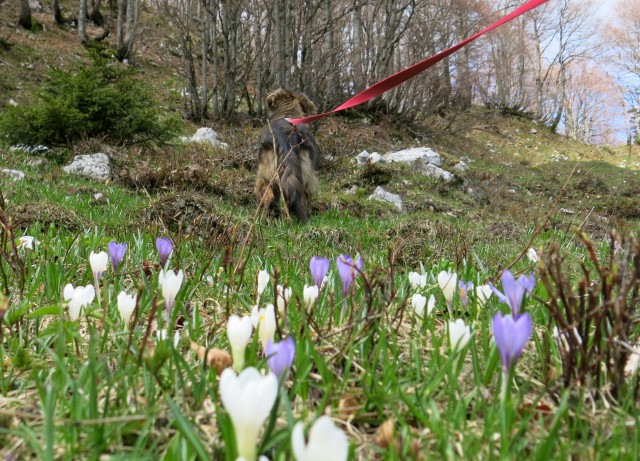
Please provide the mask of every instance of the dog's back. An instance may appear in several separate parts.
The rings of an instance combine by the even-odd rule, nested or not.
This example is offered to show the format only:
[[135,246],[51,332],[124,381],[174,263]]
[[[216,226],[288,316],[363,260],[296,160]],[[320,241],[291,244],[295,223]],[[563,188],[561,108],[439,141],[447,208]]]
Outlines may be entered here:
[[319,150],[311,131],[307,125],[292,125],[284,117],[300,117],[318,112],[316,106],[304,95],[281,89],[279,89],[267,96],[267,105],[270,117],[270,121],[263,131],[260,143],[256,192],[261,204],[267,204],[271,214],[278,216],[280,193],[284,196],[289,212],[304,222],[309,216],[312,196],[317,192],[318,182],[316,172],[319,155]]

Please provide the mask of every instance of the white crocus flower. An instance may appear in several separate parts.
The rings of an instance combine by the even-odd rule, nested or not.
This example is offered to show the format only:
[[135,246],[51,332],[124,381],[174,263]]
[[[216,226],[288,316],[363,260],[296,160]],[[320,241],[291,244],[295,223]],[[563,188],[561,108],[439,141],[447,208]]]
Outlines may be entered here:
[[323,415],[314,423],[309,432],[309,440],[305,445],[303,424],[299,421],[294,427],[291,438],[293,451],[296,461],[323,461],[327,460],[336,461],[346,461],[348,456],[348,441],[344,432],[336,427],[330,417]]
[[125,326],[128,326],[134,310],[136,305],[136,294],[129,295],[125,291],[121,291],[118,295],[117,300],[117,305],[119,313],[122,319]]
[[441,271],[438,275],[438,284],[442,291],[445,298],[450,315],[454,314],[453,313],[452,307],[453,297],[455,292],[457,288],[457,273],[449,271]]
[[417,316],[421,319],[423,319],[425,306],[427,301],[426,297],[420,294],[414,294],[411,299],[411,303],[414,310]]
[[159,274],[159,285],[161,286],[167,318],[167,322],[170,320],[174,305],[176,296],[182,284],[184,276],[183,271],[180,269],[177,275],[173,270],[166,270],[168,271],[161,270]]
[[[156,337],[158,341],[161,341],[168,340],[168,333],[166,329],[161,329],[157,331],[157,335]],[[174,348],[177,348],[178,345],[180,340],[180,333],[179,329],[174,331],[173,342]]]
[[81,286],[74,288],[72,284],[68,284],[64,287],[63,294],[64,300],[68,302],[69,318],[73,321],[77,320],[80,316],[82,309],[94,301],[95,291],[93,285]]
[[34,238],[36,237],[30,236],[23,236],[19,238],[19,242],[17,246],[17,248],[34,250],[34,245],[39,245],[40,243],[41,242]]
[[285,306],[287,305],[291,297],[292,293],[292,287],[283,288],[281,285],[277,285],[276,289],[277,293],[276,300],[279,313],[284,313]]
[[227,325],[227,334],[231,348],[233,360],[233,367],[236,372],[241,372],[244,366],[245,352],[247,346],[250,341],[253,327],[252,324],[252,320],[250,316],[243,316],[242,318],[236,315],[232,315],[229,319]]
[[487,301],[490,297],[492,293],[491,285],[481,285],[476,287],[476,293],[477,303],[479,307],[484,307]]
[[420,294],[414,294],[411,299],[412,306],[416,314],[420,320],[424,320],[425,305],[427,308],[427,315],[429,315],[433,310],[435,306],[435,297],[432,295],[429,296],[428,303],[426,297]]
[[98,253],[92,252],[90,253],[89,260],[93,276],[96,283],[101,279],[102,273],[106,271],[108,263],[109,258],[107,252],[102,251]]
[[408,278],[411,288],[414,289],[423,288],[426,286],[427,282],[427,274],[420,274],[416,272],[411,272],[408,274]]
[[257,329],[259,338],[260,341],[264,350],[269,339],[273,341],[276,329],[276,325],[275,310],[273,304],[269,304],[264,308],[258,308],[258,306],[254,306],[251,317],[253,326]]
[[268,284],[269,280],[269,273],[265,270],[260,270],[257,275],[257,286],[258,298],[260,297],[266,288]]
[[278,380],[273,373],[263,376],[256,368],[248,367],[238,375],[231,369],[225,369],[222,373],[219,380],[219,390],[222,403],[229,415],[233,424],[236,440],[236,444],[239,457],[243,457],[248,461],[256,461],[258,436],[261,428],[269,415],[277,397],[278,389]]
[[537,262],[539,258],[537,252],[534,248],[532,248],[532,247],[528,249],[527,254],[528,259],[533,263],[537,263]]
[[307,310],[317,299],[319,294],[319,290],[317,286],[313,285],[309,286],[305,284],[303,291],[303,297]]
[[466,325],[463,319],[456,319],[458,320],[448,322],[449,330],[449,335],[450,345],[453,352],[459,351],[463,349],[471,339],[471,335],[470,326]]

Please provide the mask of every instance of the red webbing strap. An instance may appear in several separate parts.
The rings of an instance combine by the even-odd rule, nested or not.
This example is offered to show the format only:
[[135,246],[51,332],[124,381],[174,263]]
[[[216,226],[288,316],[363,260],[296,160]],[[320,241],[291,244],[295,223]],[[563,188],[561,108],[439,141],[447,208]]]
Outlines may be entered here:
[[331,114],[362,104],[407,81],[445,58],[464,46],[490,31],[541,5],[550,0],[530,0],[523,5],[481,31],[457,44],[439,53],[384,79],[351,98],[331,111],[302,118],[294,119],[288,119],[289,122],[296,124],[308,123],[319,119]]

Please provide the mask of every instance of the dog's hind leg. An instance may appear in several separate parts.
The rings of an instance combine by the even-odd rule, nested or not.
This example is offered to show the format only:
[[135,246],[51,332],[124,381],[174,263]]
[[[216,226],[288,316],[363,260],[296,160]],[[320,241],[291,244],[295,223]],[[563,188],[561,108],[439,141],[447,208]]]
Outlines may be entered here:
[[281,185],[286,204],[290,213],[301,221],[306,221],[309,217],[309,210],[305,196],[300,168],[297,164],[292,165],[291,163],[287,164],[281,178]]
[[260,206],[265,206],[268,210],[269,216],[278,217],[280,214],[280,194],[279,179],[277,176],[277,160],[275,152],[272,148],[261,148],[259,153],[258,164],[258,168],[255,186],[255,192]]
[[300,162],[302,176],[303,204],[305,209],[310,213],[312,198],[317,192],[318,188],[318,179],[311,157],[311,152],[305,149],[301,151]]

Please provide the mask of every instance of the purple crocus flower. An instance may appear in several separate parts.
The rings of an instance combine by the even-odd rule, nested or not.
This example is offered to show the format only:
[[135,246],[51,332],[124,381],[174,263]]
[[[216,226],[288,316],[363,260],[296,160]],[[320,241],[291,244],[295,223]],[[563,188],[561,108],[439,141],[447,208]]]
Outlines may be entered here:
[[118,265],[122,262],[125,253],[127,249],[127,243],[120,244],[112,240],[108,245],[108,251],[113,265],[114,273],[116,273]]
[[363,261],[361,256],[355,263],[350,255],[341,254],[337,259],[337,265],[343,288],[343,296],[346,296],[352,283],[355,280],[358,270],[362,270],[363,266]]
[[330,266],[330,262],[328,258],[324,258],[319,256],[312,256],[310,263],[310,269],[315,285],[320,288],[328,271]]
[[474,286],[472,282],[465,282],[461,280],[460,280],[458,284],[459,290],[459,294],[460,300],[463,306],[467,306],[468,302],[468,293],[473,290]]
[[493,292],[498,298],[500,302],[508,304],[514,317],[518,317],[520,314],[520,308],[524,294],[526,293],[530,294],[533,290],[535,283],[535,279],[533,274],[523,275],[516,280],[512,273],[508,270],[506,270],[501,277],[504,293],[498,291],[494,285],[489,283]]
[[162,268],[165,268],[166,263],[172,251],[173,247],[170,239],[166,237],[158,237],[156,240],[156,246],[160,259]]
[[265,353],[270,370],[280,379],[281,375],[289,370],[293,362],[295,355],[295,343],[292,337],[290,336],[278,343],[274,343],[271,339],[268,338],[265,349]]
[[532,333],[532,320],[529,314],[525,313],[515,318],[509,314],[503,316],[500,311],[493,317],[493,334],[499,351],[504,373],[507,375],[511,366],[517,361],[530,337]]

